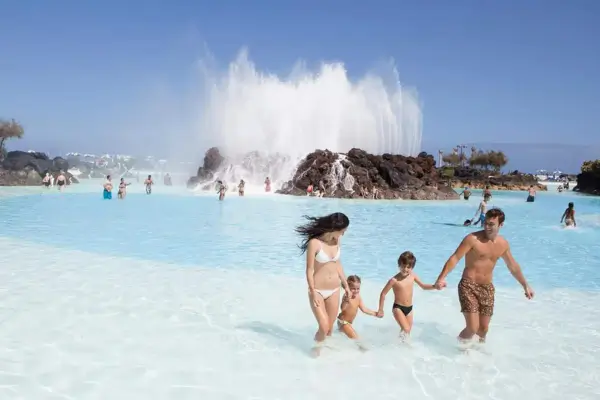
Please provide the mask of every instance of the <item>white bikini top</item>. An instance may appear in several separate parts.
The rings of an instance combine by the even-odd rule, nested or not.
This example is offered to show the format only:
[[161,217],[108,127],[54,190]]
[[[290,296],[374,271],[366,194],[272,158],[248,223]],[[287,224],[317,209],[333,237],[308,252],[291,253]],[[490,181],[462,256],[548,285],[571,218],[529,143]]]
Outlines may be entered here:
[[320,249],[315,256],[315,260],[320,263],[323,264],[331,262],[335,262],[339,260],[341,251],[341,249],[338,245],[338,250],[336,255],[334,257],[330,257],[329,255],[324,252],[322,247],[322,245]]

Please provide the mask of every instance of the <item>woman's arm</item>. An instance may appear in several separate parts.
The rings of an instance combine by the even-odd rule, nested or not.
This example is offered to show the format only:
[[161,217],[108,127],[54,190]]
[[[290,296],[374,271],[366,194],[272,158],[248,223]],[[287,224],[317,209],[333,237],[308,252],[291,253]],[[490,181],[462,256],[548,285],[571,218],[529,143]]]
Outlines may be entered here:
[[339,278],[340,278],[341,282],[341,284],[346,294],[350,297],[351,297],[350,289],[349,288],[343,268],[342,263],[338,262],[337,270]]
[[306,254],[306,277],[308,288],[311,293],[314,289],[314,264],[316,251],[315,250],[315,240],[310,240],[307,247]]

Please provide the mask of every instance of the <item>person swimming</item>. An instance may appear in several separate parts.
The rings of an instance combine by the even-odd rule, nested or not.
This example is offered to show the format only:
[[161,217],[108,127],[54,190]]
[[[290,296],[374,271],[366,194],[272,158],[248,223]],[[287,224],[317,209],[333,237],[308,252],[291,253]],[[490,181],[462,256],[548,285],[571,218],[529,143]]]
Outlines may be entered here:
[[295,231],[303,237],[300,247],[302,254],[306,254],[306,278],[308,286],[308,296],[311,310],[318,324],[318,329],[314,337],[315,343],[313,350],[313,356],[319,356],[321,346],[327,337],[331,335],[337,319],[340,302],[340,285],[342,286],[348,298],[352,298],[353,294],[348,285],[340,259],[341,251],[341,238],[348,228],[350,221],[345,214],[337,212],[323,217],[305,217],[309,222],[296,228]]
[[242,179],[241,179],[238,186],[238,192],[239,196],[244,196],[245,190],[245,181]]
[[264,184],[265,184],[265,192],[270,192],[271,190],[271,181],[269,177],[266,177]]
[[574,203],[569,201],[567,209],[564,212],[561,218],[561,223],[565,223],[566,227],[572,226],[575,227],[577,226],[576,222],[575,217]]

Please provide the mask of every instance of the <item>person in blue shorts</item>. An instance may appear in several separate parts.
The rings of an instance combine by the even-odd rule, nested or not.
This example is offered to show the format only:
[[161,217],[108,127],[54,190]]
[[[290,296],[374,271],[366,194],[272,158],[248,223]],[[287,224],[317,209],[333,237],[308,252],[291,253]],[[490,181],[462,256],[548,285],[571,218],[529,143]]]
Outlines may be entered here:
[[106,199],[112,199],[112,192],[113,186],[110,175],[107,175],[106,180],[103,186],[104,187],[103,194],[103,198]]
[[487,211],[487,204],[491,197],[491,194],[485,193],[484,196],[483,200],[481,201],[473,219],[474,220],[478,213],[479,214],[479,219],[471,224],[475,227],[479,222],[483,227],[485,223],[485,215]]

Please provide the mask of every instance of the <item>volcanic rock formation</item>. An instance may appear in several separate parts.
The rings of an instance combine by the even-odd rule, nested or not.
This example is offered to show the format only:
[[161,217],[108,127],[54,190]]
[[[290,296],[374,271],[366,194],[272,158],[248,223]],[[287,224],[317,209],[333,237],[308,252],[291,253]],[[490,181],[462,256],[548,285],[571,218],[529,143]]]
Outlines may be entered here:
[[74,183],[78,183],[77,179],[68,173],[69,165],[67,161],[61,157],[56,157],[50,160],[45,153],[14,151],[8,152],[0,167],[0,186],[32,186],[41,185],[43,176],[48,172],[56,178],[62,170],[67,179],[67,184]]
[[582,165],[581,169],[581,173],[577,175],[577,186],[572,190],[582,193],[597,195],[600,195],[600,160],[593,161],[585,161]]
[[445,167],[440,170],[442,176],[451,182],[451,186],[455,188],[463,188],[468,186],[472,189],[483,189],[486,187],[493,191],[500,190],[523,191],[529,190],[532,185],[539,191],[547,191],[547,186],[539,183],[535,175],[522,173],[516,170],[507,174],[497,174],[482,170],[468,167]]
[[308,186],[312,184],[315,190],[319,190],[325,197],[346,198],[390,199],[431,200],[452,199],[457,199],[458,195],[452,188],[444,184],[435,167],[436,163],[434,157],[423,152],[416,157],[386,154],[380,155],[372,155],[361,149],[353,148],[346,154],[336,153],[326,150],[317,150],[309,154],[299,165],[293,179],[288,182],[276,193],[296,195],[306,195]]

